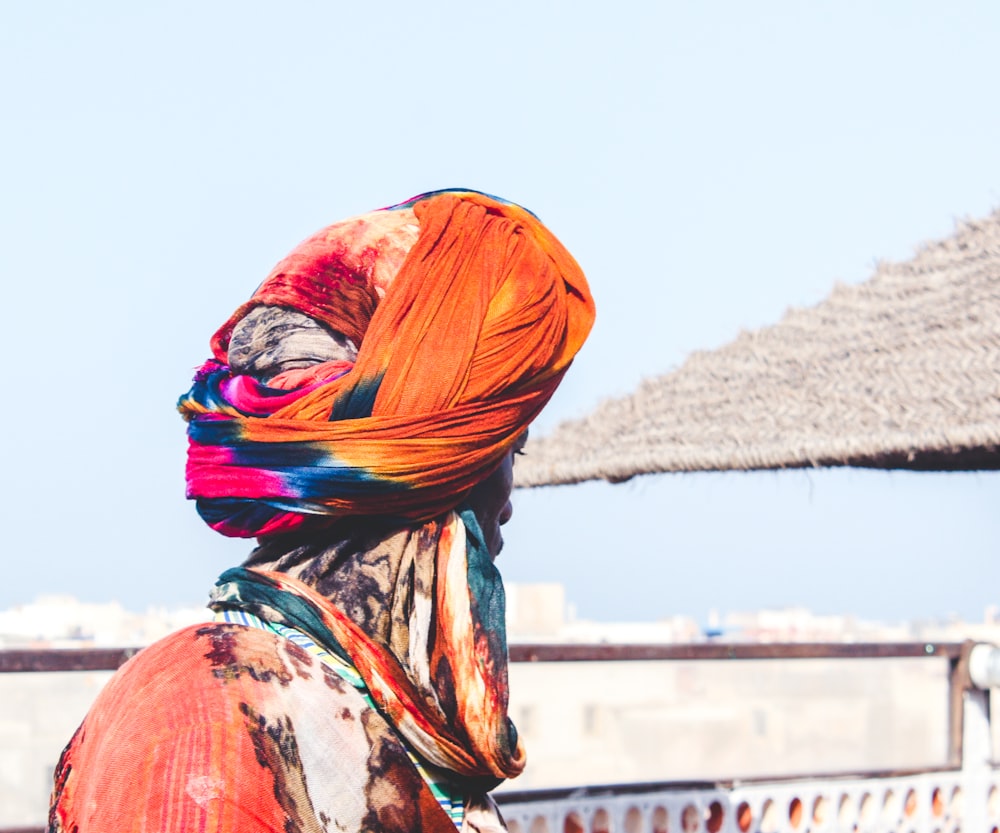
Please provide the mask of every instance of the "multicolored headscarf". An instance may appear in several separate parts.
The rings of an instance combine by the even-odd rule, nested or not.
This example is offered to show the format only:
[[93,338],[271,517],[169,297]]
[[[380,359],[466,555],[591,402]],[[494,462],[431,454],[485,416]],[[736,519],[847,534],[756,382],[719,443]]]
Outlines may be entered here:
[[[533,214],[518,206],[475,191],[437,191],[324,229],[298,246],[218,331],[212,341],[213,357],[204,364],[178,407],[189,423],[188,493],[209,525],[226,535],[248,537],[287,533],[309,521],[364,515],[425,522],[457,506],[473,486],[490,474],[551,396],[592,326],[595,308],[585,279],[575,260]],[[241,321],[263,306],[298,311],[347,344],[344,356],[286,369],[267,379],[234,370],[231,343]]]

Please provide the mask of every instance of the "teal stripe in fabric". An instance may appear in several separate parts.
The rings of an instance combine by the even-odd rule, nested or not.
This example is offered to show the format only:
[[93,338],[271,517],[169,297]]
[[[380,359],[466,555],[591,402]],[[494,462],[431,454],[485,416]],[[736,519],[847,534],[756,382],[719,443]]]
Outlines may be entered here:
[[248,611],[229,609],[217,611],[215,621],[239,624],[272,632],[289,640],[316,657],[361,692],[367,703],[374,708],[374,703],[371,699],[364,681],[352,664],[346,663],[338,657],[326,650],[305,633],[294,628],[268,621]]
[[282,616],[295,628],[309,634],[322,646],[348,664],[352,665],[349,655],[323,621],[312,605],[294,594],[280,589],[266,577],[254,571],[238,567],[227,570],[219,577],[210,607],[214,609],[231,609],[250,610],[261,606],[280,611]]

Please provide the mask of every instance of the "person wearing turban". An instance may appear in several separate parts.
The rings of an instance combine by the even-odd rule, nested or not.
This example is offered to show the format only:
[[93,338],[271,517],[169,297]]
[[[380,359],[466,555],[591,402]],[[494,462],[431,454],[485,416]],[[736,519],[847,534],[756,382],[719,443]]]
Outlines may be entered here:
[[589,332],[595,311],[585,278],[573,258],[533,214],[514,204],[472,190],[438,191],[330,226],[300,244],[211,338],[212,353],[178,406],[188,425],[187,491],[205,522],[224,535],[257,538],[259,544],[242,566],[224,572],[211,596],[216,621],[184,629],[142,650],[115,674],[66,748],[56,770],[48,830],[80,833],[155,831],[159,833],[503,830],[503,821],[487,791],[524,769],[525,753],[507,713],[507,653],[502,582],[493,562],[502,545],[501,525],[509,519],[513,455],[525,441],[527,427],[551,396]]

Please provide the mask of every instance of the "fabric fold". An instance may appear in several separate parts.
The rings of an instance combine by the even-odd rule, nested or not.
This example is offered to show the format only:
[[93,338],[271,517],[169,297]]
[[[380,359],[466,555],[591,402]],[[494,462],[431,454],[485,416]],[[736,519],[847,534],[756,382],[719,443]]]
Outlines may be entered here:
[[[213,609],[235,608],[302,630],[328,651],[351,663],[362,677],[377,708],[422,758],[432,765],[455,773],[470,792],[484,792],[522,771],[526,757],[507,713],[508,691],[503,582],[482,542],[475,514],[463,509],[412,536],[406,531],[392,535],[372,549],[381,563],[388,564],[383,581],[356,604],[368,606],[385,605],[385,614],[363,619],[344,611],[355,606],[350,599],[331,590],[332,600],[290,572],[237,567],[222,574],[213,594]],[[356,579],[364,572],[355,567],[344,572]]]
[[[188,492],[208,524],[224,534],[244,537],[283,534],[303,526],[321,527],[332,518],[381,514],[422,523],[455,507],[476,483],[488,476],[549,399],[593,324],[593,303],[581,269],[551,233],[527,210],[477,192],[448,190],[332,226],[308,239],[277,267],[248,302],[240,307],[212,338],[213,353],[177,406],[189,423]],[[236,326],[261,306],[283,307],[311,318],[337,338],[358,346],[355,361],[331,361],[282,377],[280,388],[232,370],[228,353]],[[264,459],[266,448],[274,448],[276,460]]]

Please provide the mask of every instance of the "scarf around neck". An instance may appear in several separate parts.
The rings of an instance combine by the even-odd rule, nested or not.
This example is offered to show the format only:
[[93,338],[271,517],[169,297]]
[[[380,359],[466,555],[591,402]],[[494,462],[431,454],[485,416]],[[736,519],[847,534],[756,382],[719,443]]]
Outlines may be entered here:
[[484,792],[522,771],[526,757],[508,715],[507,657],[502,581],[483,543],[474,514],[466,509],[415,529],[401,528],[373,542],[340,542],[282,572],[263,568],[267,561],[259,555],[251,560],[258,566],[231,569],[220,577],[211,607],[239,609],[304,631],[323,647],[352,664],[364,681],[376,706],[421,757],[434,766],[451,771],[470,792]]

